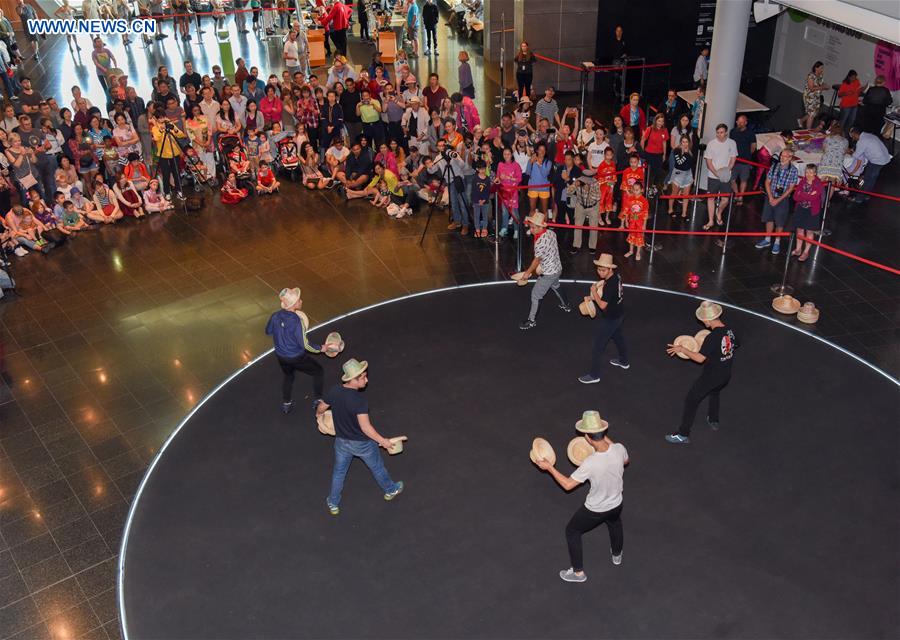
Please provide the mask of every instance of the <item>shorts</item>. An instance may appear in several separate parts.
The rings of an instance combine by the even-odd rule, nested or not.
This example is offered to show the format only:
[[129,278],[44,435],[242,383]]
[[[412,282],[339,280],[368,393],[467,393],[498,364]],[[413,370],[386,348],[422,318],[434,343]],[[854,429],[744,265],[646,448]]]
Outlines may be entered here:
[[707,181],[707,193],[732,193],[731,182],[723,182],[715,178],[709,177]]
[[693,182],[693,175],[692,170],[681,170],[673,169],[669,182],[679,188],[683,188],[690,187]]
[[732,180],[739,182],[747,182],[750,180],[751,172],[753,167],[748,164],[740,162],[736,162],[734,167],[732,169]]
[[527,195],[530,198],[538,198],[542,200],[549,199],[551,195],[550,191],[538,191],[528,190]]
[[774,222],[775,226],[781,228],[785,227],[790,211],[790,203],[789,199],[782,200],[781,202],[773,207],[766,197],[761,219],[763,223]]

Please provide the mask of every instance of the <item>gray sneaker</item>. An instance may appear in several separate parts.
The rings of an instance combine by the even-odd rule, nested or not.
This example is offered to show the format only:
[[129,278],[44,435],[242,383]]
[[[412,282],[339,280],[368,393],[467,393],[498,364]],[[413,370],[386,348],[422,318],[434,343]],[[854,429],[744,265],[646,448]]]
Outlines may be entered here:
[[384,501],[391,501],[402,492],[404,488],[404,484],[402,481],[398,481],[395,486],[393,490],[389,492],[384,494]]
[[560,571],[559,575],[562,580],[567,582],[582,583],[586,581],[587,577],[583,571],[580,575],[575,572],[572,568],[568,568],[568,569]]

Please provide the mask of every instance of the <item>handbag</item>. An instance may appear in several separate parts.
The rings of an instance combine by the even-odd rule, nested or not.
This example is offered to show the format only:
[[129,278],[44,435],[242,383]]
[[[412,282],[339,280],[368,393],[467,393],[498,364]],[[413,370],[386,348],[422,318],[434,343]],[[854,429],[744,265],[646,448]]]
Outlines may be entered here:
[[25,189],[29,189],[37,184],[37,180],[33,174],[29,173],[20,178],[19,182]]

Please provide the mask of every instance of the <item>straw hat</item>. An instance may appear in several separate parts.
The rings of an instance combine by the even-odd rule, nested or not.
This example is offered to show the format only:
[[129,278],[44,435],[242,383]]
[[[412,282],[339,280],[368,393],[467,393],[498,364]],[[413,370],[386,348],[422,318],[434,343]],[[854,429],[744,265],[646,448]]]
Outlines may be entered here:
[[598,260],[594,260],[593,264],[599,267],[602,267],[614,269],[618,267],[613,261],[613,255],[606,253],[601,253],[601,254]]
[[579,467],[585,459],[594,452],[594,448],[581,436],[577,436],[570,441],[567,447],[567,456],[572,464]]
[[[699,346],[694,336],[686,335],[680,335],[673,340],[673,345],[681,346],[690,351],[694,351],[695,352],[699,350]],[[689,359],[688,355],[679,352],[675,354],[682,359]]]
[[578,308],[582,315],[591,317],[592,318],[596,317],[596,306],[593,300],[589,297],[585,297],[582,303],[580,303]]
[[332,332],[327,335],[324,345],[325,345],[325,354],[329,357],[335,357],[344,350],[345,344],[339,332]]
[[534,214],[525,218],[525,221],[539,227],[547,227],[546,217],[544,213],[538,211]]
[[701,321],[711,321],[721,316],[723,310],[720,305],[710,301],[703,301],[695,312],[697,319]]
[[319,432],[325,435],[335,436],[335,431],[333,419],[333,415],[331,409],[316,417]]
[[532,104],[532,102],[529,96],[525,95],[519,100],[519,104],[523,104],[527,103],[528,104]]
[[797,313],[801,307],[800,301],[789,295],[782,295],[774,299],[772,303],[773,308],[780,313],[788,315],[792,315]]
[[694,340],[697,342],[698,352],[706,338],[711,332],[710,330],[704,329],[699,331],[694,335]]
[[413,104],[421,104],[421,99],[417,96],[411,96],[408,100],[409,103]]
[[347,382],[354,379],[367,370],[368,365],[367,361],[363,360],[361,362],[354,358],[351,358],[342,365],[343,374],[342,381]]
[[528,284],[528,280],[523,277],[525,272],[519,272],[512,275],[511,278],[512,280],[516,281],[518,286],[525,286]]
[[301,296],[301,290],[298,286],[293,288],[283,288],[279,294],[282,309],[288,309],[297,303]]
[[580,432],[585,433],[601,433],[606,431],[609,425],[607,421],[603,420],[600,416],[599,412],[591,410],[583,412],[582,418],[575,423],[575,429]]
[[532,447],[529,455],[531,460],[536,464],[538,459],[545,459],[550,465],[555,465],[556,461],[556,454],[549,442],[543,438],[538,437],[533,440]]
[[819,318],[819,311],[815,306],[813,302],[805,302],[797,313],[797,319],[800,321],[809,324],[815,324]]
[[391,455],[395,455],[401,453],[403,450],[403,443],[408,439],[406,435],[389,438],[392,443],[392,447],[387,451]]

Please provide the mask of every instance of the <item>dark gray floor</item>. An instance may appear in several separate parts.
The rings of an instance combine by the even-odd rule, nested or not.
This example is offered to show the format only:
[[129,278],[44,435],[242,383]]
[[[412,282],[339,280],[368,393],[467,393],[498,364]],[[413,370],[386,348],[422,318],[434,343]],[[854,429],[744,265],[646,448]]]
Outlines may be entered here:
[[[394,503],[385,503],[361,462],[352,465],[339,517],[331,517],[325,508],[332,458],[330,437],[319,435],[304,401],[290,417],[278,412],[280,373],[271,355],[248,368],[203,404],[164,450],[139,499],[126,547],[124,591],[129,636],[136,638],[544,638],[548,637],[673,638],[883,638],[895,635],[900,616],[895,564],[898,487],[896,411],[897,386],[882,375],[828,345],[758,316],[727,308],[724,318],[741,340],[732,381],[723,394],[722,430],[697,425],[692,446],[679,449],[664,442],[698,366],[665,356],[664,345],[677,334],[697,331],[696,300],[668,293],[627,289],[627,327],[632,369],[605,368],[601,385],[583,386],[574,380],[587,367],[593,324],[578,315],[565,315],[546,299],[536,329],[526,333],[514,328],[528,304],[529,291],[509,284],[448,291],[392,303],[329,324],[312,335],[339,329],[349,345],[340,359],[325,361],[328,383],[335,383],[344,356],[369,360],[372,422],[387,435],[409,435],[405,453],[386,459],[393,477],[406,481],[406,490]],[[584,487],[567,496],[527,460],[532,437],[550,439],[566,474],[573,469],[563,455],[581,411],[594,408],[610,421],[612,437],[626,445],[632,460],[625,477],[625,560],[619,568],[610,564],[605,530],[586,536],[586,585],[564,584],[555,573],[568,565],[562,527],[584,498]],[[309,393],[309,379],[298,378],[295,398]],[[583,295],[587,285],[570,285],[570,298]]]

